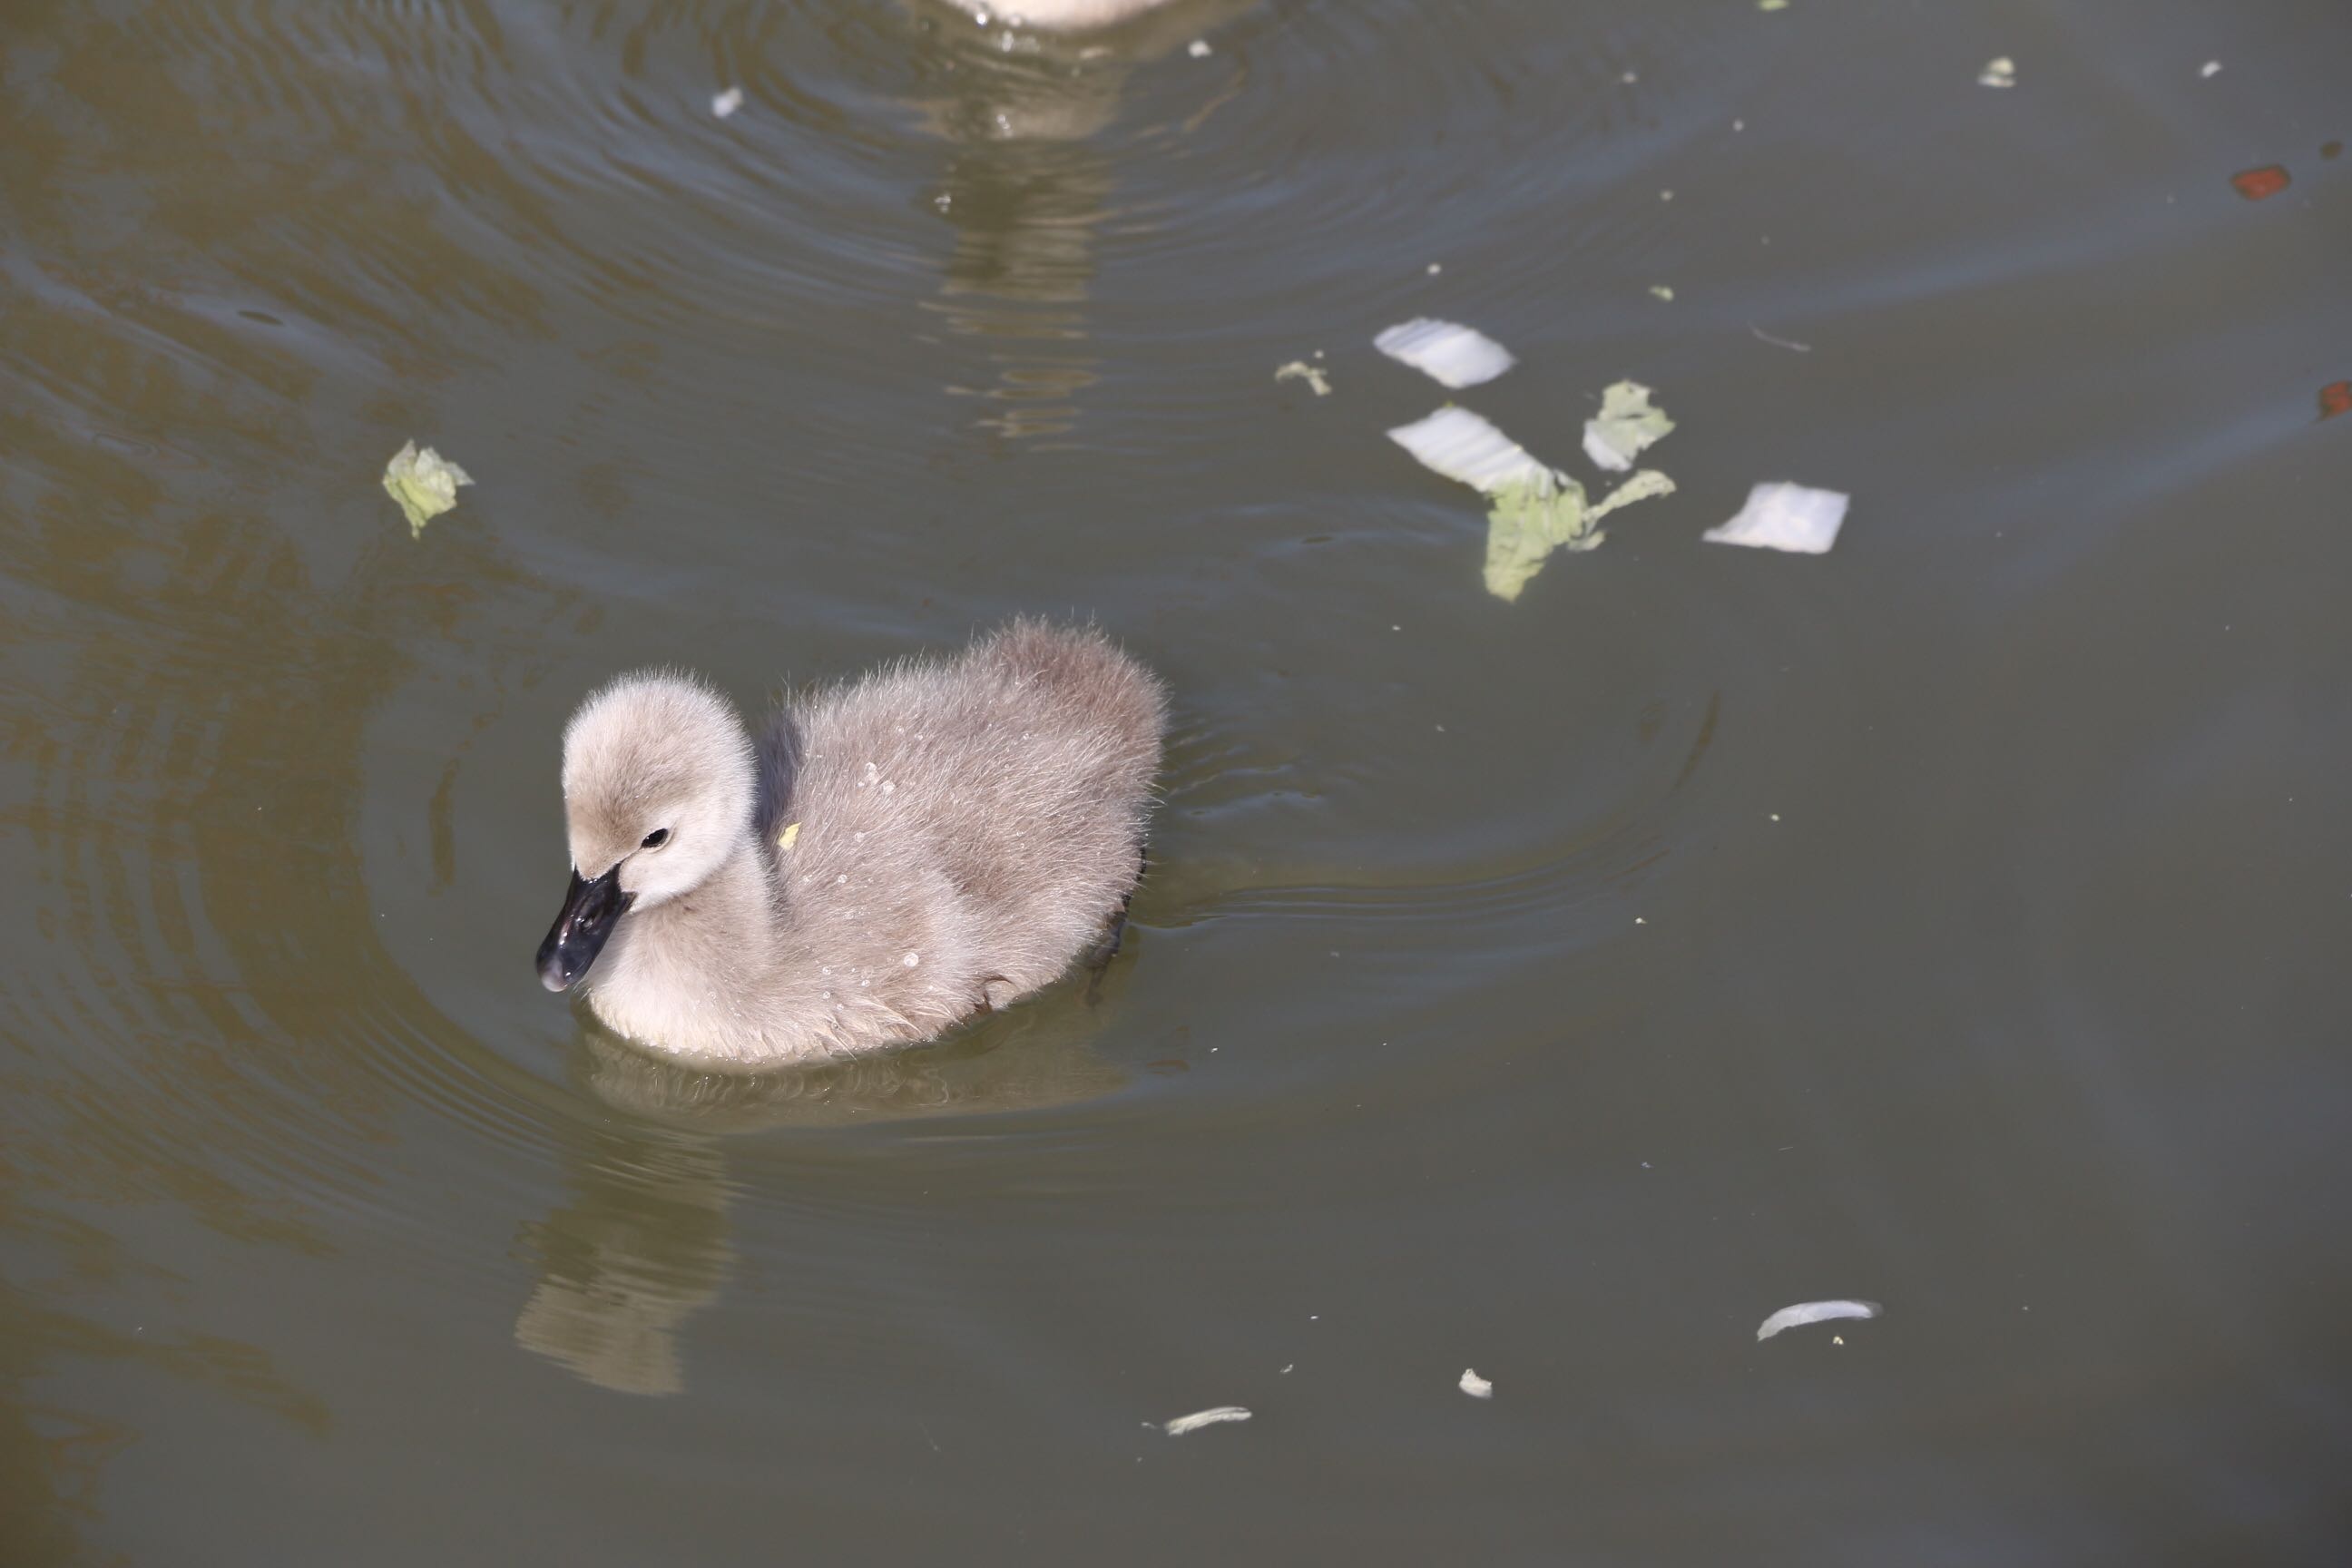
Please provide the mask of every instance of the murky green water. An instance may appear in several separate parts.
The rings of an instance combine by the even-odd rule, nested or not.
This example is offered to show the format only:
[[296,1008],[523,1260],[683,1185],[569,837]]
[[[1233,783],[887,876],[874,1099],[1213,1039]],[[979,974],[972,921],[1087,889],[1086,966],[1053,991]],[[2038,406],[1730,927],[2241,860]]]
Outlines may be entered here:
[[[2352,934],[2350,419],[2319,421],[2319,389],[2352,374],[2352,12],[2326,3],[1739,1],[1296,0],[1186,6],[1089,56],[875,0],[654,5],[16,4],[0,38],[0,1561],[60,1563],[1304,1562],[1844,1564],[2333,1563],[2352,1542],[2345,943]],[[591,683],[634,663],[689,661],[741,697],[941,644],[1017,611],[1093,614],[1171,680],[1179,722],[1135,934],[1095,999],[1075,986],[925,1053],[784,1080],[693,1079],[593,1037],[530,973],[565,868],[554,776],[561,722]],[[1461,400],[1559,462],[1602,384],[1640,378],[1682,422],[1654,458],[1681,482],[1501,605],[1481,588],[1481,507],[1381,437],[1449,395],[1370,347],[1376,330],[1423,313],[1475,322],[1523,363]],[[1757,480],[1788,477],[1853,493],[1844,540],[1818,560],[1701,545]],[[413,437],[480,481],[415,541],[375,481]],[[1885,1302],[1883,1320],[1752,1337],[1776,1307],[1843,1294]],[[1171,1439],[1149,1424],[1227,1403],[1255,1418]],[[2249,202],[2230,176],[2276,163],[2291,185]],[[1272,373],[1321,351],[1331,396]]]

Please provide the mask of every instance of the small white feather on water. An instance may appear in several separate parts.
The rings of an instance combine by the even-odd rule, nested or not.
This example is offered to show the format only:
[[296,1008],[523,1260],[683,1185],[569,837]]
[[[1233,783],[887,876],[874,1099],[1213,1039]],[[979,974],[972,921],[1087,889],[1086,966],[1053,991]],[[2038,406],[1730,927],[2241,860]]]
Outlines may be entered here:
[[1551,470],[1480,416],[1460,407],[1446,407],[1415,423],[1389,430],[1388,435],[1423,465],[1437,473],[1491,494],[1521,483],[1557,478]]
[[1163,1429],[1169,1436],[1181,1436],[1206,1426],[1223,1423],[1249,1421],[1253,1413],[1245,1407],[1228,1405],[1206,1409],[1165,1422]]
[[1755,486],[1741,511],[1723,525],[1706,531],[1702,537],[1707,542],[1815,554],[1825,553],[1834,545],[1851,500],[1846,494],[1789,483],[1760,483]]
[[1493,1383],[1480,1376],[1474,1370],[1465,1368],[1459,1381],[1459,1387],[1466,1395],[1482,1400],[1491,1399],[1493,1393]]
[[1765,1320],[1757,1331],[1758,1342],[1770,1338],[1785,1330],[1829,1321],[1874,1319],[1883,1312],[1880,1303],[1859,1300],[1828,1300],[1797,1304],[1779,1310]]
[[1390,327],[1375,336],[1375,347],[1385,355],[1422,371],[1449,388],[1460,389],[1490,381],[1510,369],[1517,361],[1507,349],[1472,328],[1424,317]]

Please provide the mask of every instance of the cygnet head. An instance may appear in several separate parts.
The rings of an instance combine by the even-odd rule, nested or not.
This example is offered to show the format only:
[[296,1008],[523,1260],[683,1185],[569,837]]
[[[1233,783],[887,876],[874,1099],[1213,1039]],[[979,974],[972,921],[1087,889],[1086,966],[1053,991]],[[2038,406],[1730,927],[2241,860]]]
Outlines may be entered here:
[[573,875],[562,911],[537,955],[540,975],[549,990],[562,991],[585,973],[626,910],[651,908],[693,889],[720,867],[749,830],[754,804],[755,762],[751,742],[732,704],[694,679],[660,671],[623,677],[585,700],[566,729],[562,775]]

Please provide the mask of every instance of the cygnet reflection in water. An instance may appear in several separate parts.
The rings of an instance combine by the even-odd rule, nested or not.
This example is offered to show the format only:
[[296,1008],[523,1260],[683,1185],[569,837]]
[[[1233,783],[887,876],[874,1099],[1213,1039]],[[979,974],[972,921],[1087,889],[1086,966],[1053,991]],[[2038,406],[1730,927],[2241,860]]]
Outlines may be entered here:
[[672,1130],[715,1135],[787,1128],[845,1127],[941,1116],[992,1115],[1084,1102],[1110,1095],[1127,1086],[1129,1076],[1092,1049],[1100,1016],[1098,1005],[1074,998],[1043,1007],[996,1016],[932,1045],[761,1073],[704,1070],[653,1056],[599,1028],[583,1028],[580,1050],[584,1085],[599,1101]]
[[563,1157],[572,1199],[523,1232],[520,1249],[540,1275],[515,1324],[516,1342],[594,1384],[619,1393],[666,1396],[687,1387],[687,1357],[679,1340],[688,1318],[717,1298],[736,1268],[730,1236],[724,1137],[769,1130],[836,1128],[941,1117],[985,1117],[1083,1103],[1122,1090],[1129,1075],[1093,1052],[1097,1008],[1076,999],[1067,1005],[1003,1015],[934,1046],[767,1074],[706,1073],[655,1058],[592,1026],[574,1049],[571,1075],[587,1095],[625,1118],[618,1126],[579,1126],[579,1142]]
[[736,1257],[729,1241],[723,1160],[715,1142],[655,1130],[643,1136],[599,1132],[589,1146],[566,1157],[575,1197],[541,1223],[525,1226],[520,1249],[535,1262],[540,1276],[514,1326],[517,1343],[563,1366],[588,1382],[616,1392],[656,1395],[681,1393],[686,1384],[677,1332],[687,1318],[716,1297],[732,1271]]

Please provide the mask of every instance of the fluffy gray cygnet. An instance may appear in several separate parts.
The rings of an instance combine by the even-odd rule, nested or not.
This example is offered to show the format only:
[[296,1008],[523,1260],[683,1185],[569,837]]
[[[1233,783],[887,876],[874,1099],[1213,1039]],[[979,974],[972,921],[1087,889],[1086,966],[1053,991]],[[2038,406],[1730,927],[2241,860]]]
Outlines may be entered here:
[[1108,950],[1139,873],[1166,714],[1161,683],[1097,631],[1022,620],[983,637],[955,658],[913,660],[787,702],[756,746],[732,705],[696,679],[660,671],[626,675],[586,699],[565,731],[562,777],[573,873],[562,911],[537,955],[541,982],[557,992],[584,979],[588,1004],[609,1027],[666,1055],[751,1069],[840,1057],[918,1041],[1048,985],[1087,952]]

